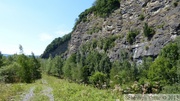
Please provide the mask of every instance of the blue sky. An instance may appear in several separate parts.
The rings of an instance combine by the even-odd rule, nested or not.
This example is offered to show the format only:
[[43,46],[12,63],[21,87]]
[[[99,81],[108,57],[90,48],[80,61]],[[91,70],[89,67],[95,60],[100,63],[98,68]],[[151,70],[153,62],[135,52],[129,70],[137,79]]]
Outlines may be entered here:
[[0,51],[4,54],[10,54],[19,53],[19,45],[20,43],[23,47],[25,55],[26,54],[31,54],[31,52],[34,52],[36,56],[42,54],[46,47],[54,38],[63,36],[63,35],[68,33],[71,32],[75,22],[75,20],[81,12],[88,8],[92,6],[92,5],[95,0],[0,0]]

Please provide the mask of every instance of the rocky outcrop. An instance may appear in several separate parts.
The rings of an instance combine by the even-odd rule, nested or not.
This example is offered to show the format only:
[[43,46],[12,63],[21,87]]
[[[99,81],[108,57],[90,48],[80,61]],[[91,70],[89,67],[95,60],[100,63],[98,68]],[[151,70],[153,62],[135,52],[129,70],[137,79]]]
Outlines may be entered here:
[[[93,39],[105,38],[113,35],[117,35],[121,36],[121,38],[117,38],[115,42],[116,43],[114,47],[108,50],[107,53],[109,57],[112,61],[117,59],[120,58],[119,54],[121,50],[125,49],[128,50],[130,54],[131,54],[133,59],[139,59],[145,56],[149,56],[156,57],[159,53],[162,48],[168,43],[176,38],[180,33],[180,6],[175,7],[173,4],[176,1],[170,0],[121,0],[120,8],[114,11],[109,17],[105,18],[101,18],[94,15],[93,13],[88,15],[87,20],[86,22],[80,22],[72,33],[71,39],[68,47],[69,49],[68,53],[69,55],[73,53],[77,52],[80,46],[88,41],[90,41]],[[148,23],[148,25],[152,27],[155,31],[155,35],[151,38],[149,39],[143,35],[143,29],[144,23]],[[135,37],[135,41],[133,44],[129,44],[127,40],[127,35],[128,31],[133,30],[135,30],[133,29],[139,30],[139,34]],[[141,19],[140,21],[140,16],[145,18]]]

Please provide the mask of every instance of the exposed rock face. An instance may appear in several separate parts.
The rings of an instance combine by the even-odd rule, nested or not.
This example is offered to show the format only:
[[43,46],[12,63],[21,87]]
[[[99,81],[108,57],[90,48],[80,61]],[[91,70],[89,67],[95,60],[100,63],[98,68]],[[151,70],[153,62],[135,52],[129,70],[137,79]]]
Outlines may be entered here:
[[[176,36],[180,35],[180,6],[175,7],[173,4],[174,0],[121,0],[120,8],[112,13],[109,17],[105,18],[101,18],[97,17],[92,14],[91,14],[87,17],[88,21],[79,23],[72,34],[69,46],[68,47],[69,49],[68,54],[71,54],[78,51],[79,47],[84,43],[93,39],[104,38],[105,38],[112,35],[119,35],[123,37],[116,39],[115,43],[116,43],[114,47],[108,50],[107,53],[109,57],[112,61],[117,59],[120,58],[119,55],[120,51],[124,49],[128,50],[130,54],[132,54],[133,59],[139,59],[145,56],[149,56],[156,57],[159,53],[160,51],[166,44],[175,39]],[[143,34],[143,29],[144,23],[148,23],[149,26],[152,26],[156,33],[155,34],[151,39],[147,39]],[[126,39],[128,31],[132,30],[136,29],[140,31],[140,33],[136,36],[135,41],[132,45],[128,43],[127,39]],[[140,15],[144,15],[144,20],[139,19]],[[101,29],[96,31],[91,31],[95,29]]]

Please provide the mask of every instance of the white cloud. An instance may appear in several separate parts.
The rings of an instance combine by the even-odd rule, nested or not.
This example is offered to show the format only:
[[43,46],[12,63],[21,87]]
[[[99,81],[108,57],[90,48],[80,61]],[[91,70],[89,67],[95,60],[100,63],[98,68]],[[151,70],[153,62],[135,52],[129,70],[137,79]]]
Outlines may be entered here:
[[57,37],[61,37],[65,35],[66,34],[70,33],[72,29],[68,27],[65,25],[59,25],[57,28],[55,33]]
[[64,36],[64,35],[69,33],[71,31],[65,30],[59,30],[61,31],[57,31],[56,34],[60,37]]
[[39,35],[40,41],[48,41],[53,39],[53,36],[49,34],[45,33],[43,33]]

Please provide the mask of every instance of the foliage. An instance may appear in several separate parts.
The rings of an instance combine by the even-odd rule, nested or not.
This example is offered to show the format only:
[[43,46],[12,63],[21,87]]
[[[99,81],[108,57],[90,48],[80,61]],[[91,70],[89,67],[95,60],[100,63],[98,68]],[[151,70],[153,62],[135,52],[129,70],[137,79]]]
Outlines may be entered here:
[[97,42],[97,47],[99,47],[99,48],[104,50],[105,52],[109,49],[115,46],[115,40],[119,37],[117,36],[112,36],[108,37],[101,39]]
[[63,67],[63,72],[65,77],[71,79],[72,79],[72,68],[75,68],[76,66],[76,55],[74,54],[72,54],[66,61]]
[[[88,98],[88,101],[115,101],[113,100],[118,99],[122,100],[123,99],[122,95],[120,95],[114,92],[111,91],[113,90],[101,90],[87,85],[74,83],[71,82],[71,83],[66,80],[62,79],[58,79],[54,77],[45,75],[43,75],[42,79],[38,80],[34,83],[30,84],[21,83],[9,84],[0,84],[1,89],[0,90],[0,101],[7,101],[11,100],[16,101],[21,101],[24,96],[29,92],[31,88],[34,88],[32,98],[29,100],[36,101],[48,101],[50,100],[48,96],[49,94],[47,93],[51,93],[52,94],[55,101],[86,101]],[[47,91],[48,88],[52,88],[52,91]],[[43,81],[46,81],[46,83],[41,82]]]
[[94,2],[95,10],[95,14],[96,14],[102,17],[105,17],[112,13],[113,11],[119,8],[120,4],[119,5],[119,0],[96,0],[95,4]]
[[20,79],[19,75],[17,75],[19,69],[20,71],[20,67],[19,64],[18,64],[15,62],[11,63],[10,65],[4,66],[1,68],[0,73],[1,78],[2,77],[0,81],[6,82],[9,83],[15,82],[19,82],[19,77]]
[[[153,81],[159,81],[163,83],[161,84],[172,84],[176,82],[178,82],[177,74],[176,73],[177,69],[176,64],[177,66],[177,60],[179,60],[179,55],[178,50],[179,50],[176,43],[170,43],[169,45],[165,46],[162,50],[160,55],[151,66],[150,70],[148,76],[149,74],[149,78]],[[163,71],[165,72],[162,72]]]
[[139,16],[139,20],[143,21],[145,17],[143,14],[140,14]]
[[71,33],[68,34],[64,35],[63,37],[55,38],[46,48],[44,52],[41,57],[43,58],[47,58],[51,55],[49,54],[53,55],[54,58],[54,55],[52,53],[54,50],[58,48],[58,47],[71,39]]
[[180,92],[180,83],[176,83],[172,85],[167,85],[163,87],[161,93],[166,94],[179,94]]
[[137,30],[132,30],[128,32],[127,39],[130,44],[131,44],[135,41],[135,37],[139,34],[139,31]]
[[91,8],[87,9],[78,16],[80,17],[76,20],[75,25],[73,29],[74,31],[76,27],[80,22],[84,22],[88,21],[87,17],[88,15],[93,13],[98,16],[102,17],[106,17],[110,15],[112,12],[120,7],[120,0],[96,0],[93,4],[93,6]]
[[37,79],[40,79],[41,77],[41,73],[40,66],[41,66],[39,62],[36,58],[32,52],[32,56],[28,56],[24,55],[22,46],[20,44],[20,53],[21,53],[20,55],[16,55],[16,54],[12,56],[8,57],[3,60],[4,64],[2,68],[0,68],[0,79],[1,79],[0,81],[8,83],[19,82],[23,82],[30,83]]
[[151,57],[146,57],[148,58],[143,58],[142,64],[140,64],[137,66],[138,70],[137,73],[138,77],[137,75],[136,80],[137,80],[141,81],[138,83],[143,84],[147,81],[148,76],[147,76],[149,69],[152,64],[153,60]]
[[[179,37],[173,42],[165,46],[161,51],[159,55],[156,59],[149,57],[143,57],[142,63],[130,61],[131,56],[126,50],[121,50],[119,54],[120,59],[116,61],[110,61],[110,60],[106,53],[109,48],[113,45],[118,36],[112,36],[103,39],[90,41],[81,46],[78,52],[71,55],[66,59],[64,60],[60,57],[51,58],[47,60],[48,68],[47,68],[51,75],[53,74],[56,76],[60,77],[60,75],[70,81],[74,81],[78,83],[88,84],[92,84],[94,87],[101,88],[105,85],[109,87],[117,89],[118,87],[118,92],[125,93],[155,93],[164,92],[162,93],[169,92],[176,92],[168,90],[171,89],[177,88],[176,84],[180,82],[180,55],[180,44],[179,46],[180,39]],[[62,69],[61,74],[57,76],[57,67]],[[105,51],[98,51],[102,49]],[[169,87],[173,85],[176,87]],[[135,33],[134,31],[130,33]],[[64,62],[57,63],[61,61]]]
[[30,61],[32,69],[32,79],[40,79],[41,77],[41,70],[40,69],[41,65],[39,61],[38,62],[38,58],[37,60],[34,54],[35,53],[32,53],[32,58],[31,56]]
[[90,83],[93,83],[91,84],[98,86],[96,87],[102,88],[103,84],[107,82],[107,77],[104,73],[100,72],[96,72],[91,76],[90,77]]
[[1,50],[0,53],[0,69],[3,64],[2,57],[4,56],[1,54]]
[[143,32],[144,36],[149,37],[147,38],[151,38],[155,33],[155,30],[151,27],[149,27],[147,23],[145,23],[143,28]]
[[101,30],[103,29],[100,27],[95,27],[87,31],[87,34],[90,34],[97,33]]

